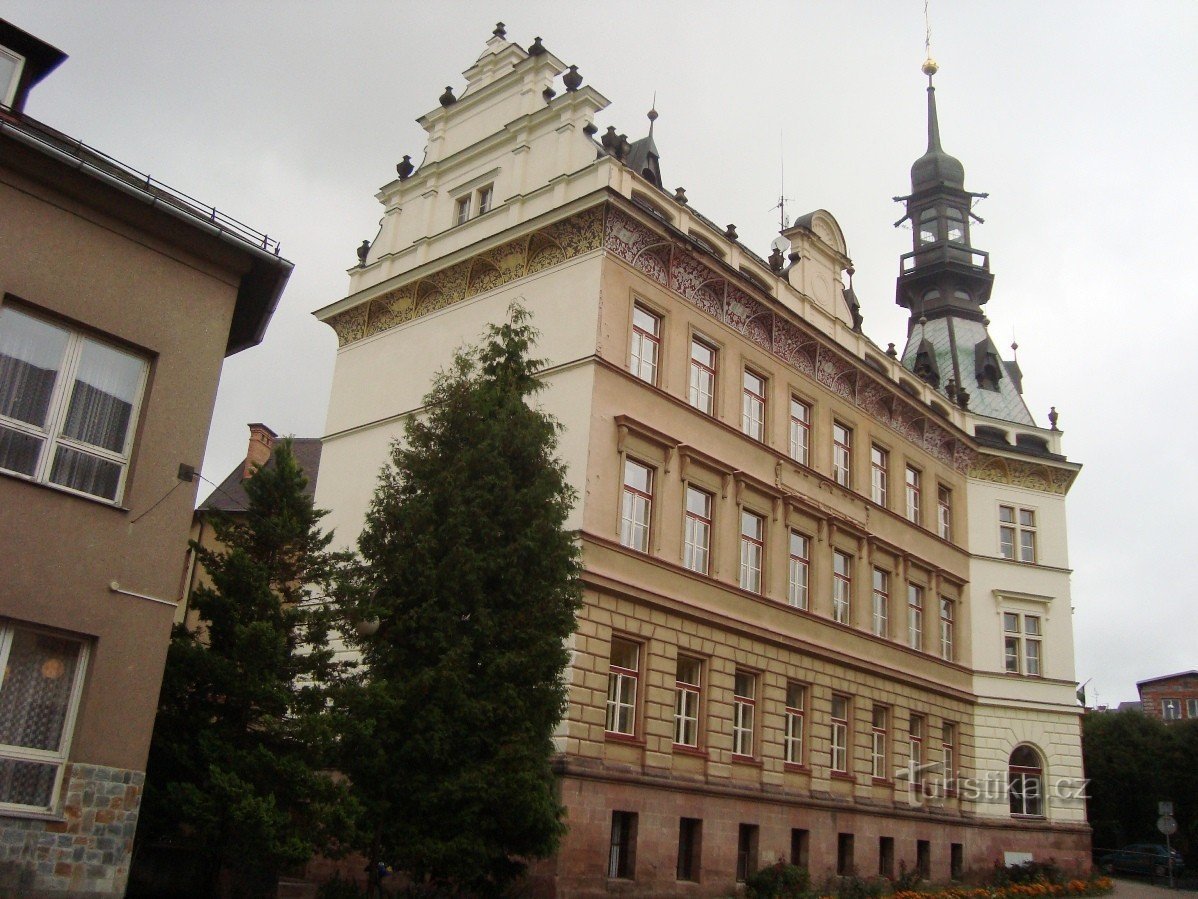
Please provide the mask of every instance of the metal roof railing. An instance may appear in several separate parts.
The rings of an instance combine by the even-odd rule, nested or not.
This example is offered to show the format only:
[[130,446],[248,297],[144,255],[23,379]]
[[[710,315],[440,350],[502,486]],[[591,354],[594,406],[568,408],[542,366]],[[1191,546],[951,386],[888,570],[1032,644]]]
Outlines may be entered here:
[[112,179],[145,195],[152,200],[161,202],[244,242],[276,256],[280,254],[280,245],[277,240],[162,182],[123,163],[111,156],[34,119],[0,105],[0,133],[13,132],[51,155],[63,155],[75,160],[81,170],[90,170],[104,178]]

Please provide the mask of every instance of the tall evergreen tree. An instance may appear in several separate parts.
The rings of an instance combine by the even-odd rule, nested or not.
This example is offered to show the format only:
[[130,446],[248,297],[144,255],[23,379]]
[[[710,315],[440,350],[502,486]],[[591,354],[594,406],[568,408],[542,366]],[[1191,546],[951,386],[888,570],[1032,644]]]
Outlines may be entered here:
[[344,791],[322,769],[333,740],[326,693],[341,671],[329,646],[330,612],[319,600],[332,586],[345,559],[327,551],[331,536],[317,527],[323,514],[304,491],[306,480],[286,439],[276,447],[271,464],[261,467],[245,482],[248,510],[214,520],[214,533],[224,548],[214,550],[191,544],[211,583],[194,592],[192,603],[203,623],[193,631],[179,624],[172,634],[151,747],[139,840],[176,839],[199,854],[205,877],[200,890],[209,894],[272,895],[280,870],[300,864],[329,845],[330,835],[350,810]]
[[575,496],[555,455],[559,424],[530,404],[542,385],[535,375],[542,363],[527,356],[536,336],[525,311],[514,305],[507,323],[491,326],[482,345],[458,353],[450,370],[439,375],[425,401],[426,412],[409,420],[376,491],[359,543],[372,593],[368,611],[381,619],[378,633],[362,642],[368,682],[357,698],[345,767],[367,812],[364,842],[372,857],[393,863],[429,892],[492,895],[521,875],[528,859],[552,854],[564,830],[551,767],[554,731],[564,712],[566,647],[580,599],[580,550],[564,527]]

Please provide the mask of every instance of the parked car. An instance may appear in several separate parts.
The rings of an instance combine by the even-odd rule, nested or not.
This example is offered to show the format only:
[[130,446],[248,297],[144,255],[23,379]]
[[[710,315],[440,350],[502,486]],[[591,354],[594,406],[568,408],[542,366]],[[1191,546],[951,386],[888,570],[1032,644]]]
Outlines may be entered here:
[[[1169,874],[1169,850],[1165,845],[1140,843],[1130,845],[1100,857],[1099,864],[1103,870],[1109,873],[1134,873],[1163,877]],[[1177,877],[1184,873],[1184,859],[1177,850],[1172,849],[1173,873]]]

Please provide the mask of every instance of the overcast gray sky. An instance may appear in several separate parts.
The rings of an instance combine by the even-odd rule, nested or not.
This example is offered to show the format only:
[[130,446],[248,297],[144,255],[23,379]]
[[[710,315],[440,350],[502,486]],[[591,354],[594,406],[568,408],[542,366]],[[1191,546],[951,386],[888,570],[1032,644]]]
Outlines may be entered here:
[[[909,192],[909,166],[926,147],[923,0],[723,3],[659,2],[350,2],[2,0],[0,14],[70,54],[67,62],[32,94],[28,113],[281,240],[296,270],[263,344],[226,362],[203,471],[218,482],[244,455],[247,422],[262,420],[282,434],[321,435],[337,341],[309,312],[343,297],[356,244],[374,236],[381,210],[373,196],[405,152],[420,160],[424,134],[413,119],[433,108],[447,83],[457,91],[497,20],[507,22],[509,38],[527,47],[535,36],[613,102],[596,123],[642,137],[654,91],[660,116],[655,131],[667,187],[685,186],[693,205],[717,223],[736,223],[743,242],[765,256],[776,232],[782,163],[791,216],[826,207],[846,231],[868,335],[882,346],[905,337],[905,314],[894,303],[894,279],[911,233],[891,227],[902,211],[890,198]],[[932,42],[943,145],[965,164],[967,188],[992,194],[975,209],[987,222],[973,231],[974,244],[990,252],[996,285],[987,311],[1000,347],[1017,337],[1027,402],[1042,426],[1050,404],[1058,408],[1068,456],[1085,465],[1069,500],[1078,678],[1092,678],[1102,703],[1133,699],[1137,679],[1198,667],[1198,509],[1198,422],[1190,390],[1198,381],[1194,340],[1198,318],[1198,3],[1000,0],[986,3],[932,1]]]

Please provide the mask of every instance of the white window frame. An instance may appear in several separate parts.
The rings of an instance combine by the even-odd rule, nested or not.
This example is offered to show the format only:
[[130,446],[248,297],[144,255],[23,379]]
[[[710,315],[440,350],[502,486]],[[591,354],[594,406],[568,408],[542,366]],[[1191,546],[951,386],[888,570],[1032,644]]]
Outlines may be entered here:
[[924,588],[920,585],[909,583],[908,588],[907,615],[907,645],[911,648],[923,651]]
[[[849,624],[851,615],[853,557],[849,554],[839,550],[833,550],[833,594],[832,599],[833,619],[842,624]],[[837,570],[837,563],[843,560],[843,572]]]
[[888,761],[889,709],[885,706],[875,704],[872,711],[871,726],[871,767],[873,780],[887,780],[888,768]]
[[[712,524],[713,494],[687,483],[685,490],[684,529],[684,546],[683,563],[686,568],[701,574],[708,574],[710,567]],[[704,507],[702,511],[692,509],[692,495],[702,501]]]
[[836,483],[848,489],[852,489],[852,444],[853,432],[852,428],[834,419],[832,431],[833,439],[833,473]]
[[940,657],[951,662],[954,658],[955,642],[955,602],[947,597],[940,596]]
[[1001,558],[1028,564],[1036,564],[1038,559],[1038,545],[1036,515],[1036,509],[1003,503],[998,505],[999,539],[999,554]]
[[939,483],[937,493],[937,523],[939,536],[946,541],[951,541],[952,537],[952,489]]
[[[612,636],[609,652],[608,695],[607,697],[605,729],[607,733],[635,737],[637,730],[637,718],[639,695],[640,668],[642,663],[643,644],[624,637]],[[615,643],[626,644],[634,649],[636,668],[618,665],[613,660]],[[621,727],[621,713],[627,711],[628,730]],[[629,684],[631,688],[631,696],[627,696],[625,688]]]
[[1043,615],[1014,610],[1002,611],[1004,671],[1009,674],[1031,677],[1044,677],[1044,661],[1043,652],[1044,638]]
[[16,96],[18,86],[19,86],[26,60],[24,56],[6,47],[0,47],[0,54],[12,61],[14,66],[10,80],[7,85],[0,85],[0,105],[11,108]]
[[921,521],[922,507],[922,472],[917,468],[908,464],[905,469],[905,485],[906,507],[905,517],[910,521],[918,525]]
[[[690,405],[707,415],[714,415],[714,410],[719,357],[719,352],[715,345],[697,336],[692,335],[689,368],[688,399]],[[702,348],[711,354],[711,366],[696,359],[696,347]]]
[[1192,719],[1198,718],[1198,698],[1187,698],[1186,703],[1186,717]]
[[[763,592],[763,581],[765,538],[765,516],[746,509],[741,509],[739,585],[742,589],[759,594]],[[755,525],[750,533],[746,531],[751,522]]]
[[789,455],[795,461],[805,466],[809,466],[810,440],[812,408],[811,404],[792,394],[790,398],[789,443]]
[[[663,317],[642,304],[638,302],[633,304],[630,345],[629,370],[634,376],[656,387],[658,383]],[[648,319],[652,326],[652,330],[647,330],[644,322],[638,322],[638,313]]]
[[469,221],[472,207],[472,194],[468,193],[455,199],[454,214],[454,220],[455,226],[464,224]]
[[90,654],[90,645],[87,641],[49,630],[7,620],[0,619],[0,691],[7,672],[13,637],[16,631],[46,635],[79,644],[79,653],[57,750],[46,750],[0,744],[0,759],[57,766],[49,804],[45,806],[36,806],[0,801],[0,811],[51,814],[58,805],[66,763],[69,757],[76,719]]
[[[625,457],[621,501],[620,544],[639,552],[647,553],[650,547],[655,471],[651,466],[631,457]],[[630,483],[630,468],[643,469],[647,474],[646,482],[648,486],[647,492]]]
[[[832,699],[830,718],[830,770],[835,773],[848,774],[849,721],[851,714],[851,698],[842,694],[833,694]],[[837,703],[843,703],[842,715],[837,715]]]
[[943,721],[941,746],[944,790],[947,795],[954,795],[957,791],[957,783],[955,765],[955,750],[957,738],[957,728],[955,722]]
[[481,216],[494,209],[494,184],[490,183],[478,188],[476,193],[478,201],[478,210],[477,215]]
[[784,749],[784,761],[789,764],[802,766],[804,762],[804,745],[805,711],[807,692],[806,685],[789,680],[787,686],[785,714]]
[[810,539],[810,538],[791,528],[788,537],[788,602],[793,607],[805,610],[809,608]]
[[[754,739],[756,699],[758,680],[757,674],[739,668],[734,674],[733,725],[733,742],[732,751],[734,755],[744,758],[753,758],[755,752]],[[747,692],[742,685],[742,678],[748,683]]]
[[[40,440],[41,449],[32,475],[10,469],[0,469],[4,474],[32,481],[104,504],[119,506],[123,500],[149,372],[149,361],[146,357],[113,342],[101,339],[13,304],[3,303],[0,307],[0,327],[5,313],[20,315],[65,334],[66,342],[47,407],[44,424],[39,426],[0,414],[0,426]],[[84,350],[89,343],[140,361],[140,368],[122,448],[119,452],[71,438],[63,433],[74,390],[75,380]],[[85,491],[51,480],[55,458],[60,447],[119,466],[120,471],[113,498]]]
[[[698,748],[700,732],[699,724],[702,694],[703,666],[702,660],[692,656],[680,655],[677,660],[675,694],[674,731],[674,745],[692,748]],[[682,667],[684,663],[693,663],[695,677],[691,680],[684,679]]]
[[871,498],[873,502],[884,507],[887,506],[888,496],[889,451],[876,444],[871,444]]
[[911,714],[909,721],[909,735],[910,785],[912,789],[921,790],[924,785],[924,744],[926,724],[926,719],[923,715]]
[[1182,706],[1180,698],[1171,697],[1161,699],[1161,714],[1162,720],[1167,721],[1182,720]]
[[768,378],[747,367],[743,370],[742,387],[742,432],[751,438],[764,443],[768,387]]
[[889,637],[889,621],[890,573],[883,569],[875,567],[873,571],[872,616],[872,634],[885,638]]

